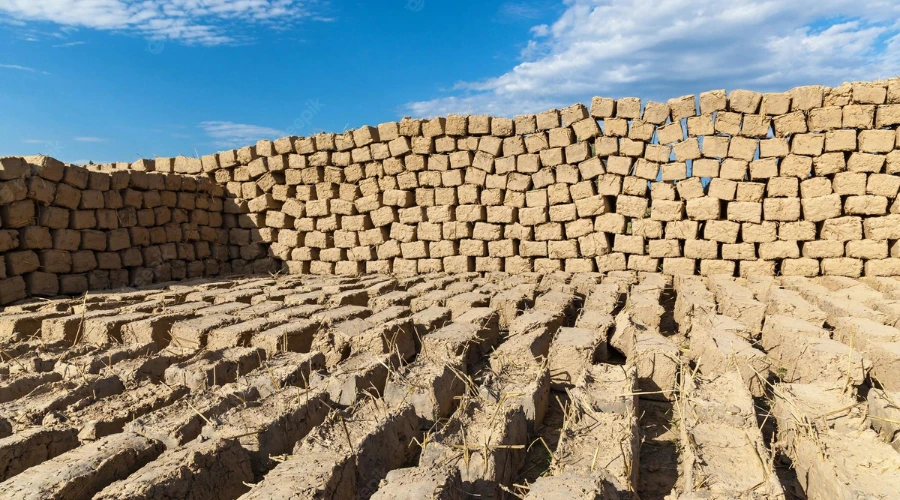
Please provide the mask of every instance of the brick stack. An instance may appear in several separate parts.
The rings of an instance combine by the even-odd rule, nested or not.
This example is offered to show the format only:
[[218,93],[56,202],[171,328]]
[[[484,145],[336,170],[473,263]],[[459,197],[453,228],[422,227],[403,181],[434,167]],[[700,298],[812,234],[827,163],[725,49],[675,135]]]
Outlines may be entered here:
[[114,170],[110,168],[69,166],[48,157],[0,158],[0,305],[29,296],[76,295],[87,291],[132,286],[218,274],[228,269],[229,251],[223,217],[224,190],[207,178],[146,171],[148,161],[137,162],[126,170]]
[[[150,170],[168,175],[209,177],[208,192],[224,193],[220,225],[212,225],[213,207],[196,208],[210,217],[210,226],[226,232],[219,244],[225,254],[215,257],[228,264],[224,271],[258,271],[278,262],[290,272],[351,275],[365,272],[408,274],[444,271],[662,271],[669,274],[900,276],[900,80],[799,87],[784,93],[706,91],[661,102],[594,97],[589,107],[581,104],[513,118],[453,115],[424,120],[407,118],[342,133],[287,137],[199,158],[158,158],[128,166],[130,171]],[[23,247],[22,238],[5,251]]]
[[[900,205],[894,203],[900,184],[900,151],[895,150],[900,120],[900,80],[844,84],[836,89],[810,85],[779,94],[720,90],[643,105],[638,98],[594,98],[589,108],[581,104],[512,119],[454,115],[426,120],[407,119],[339,134],[320,134],[308,138],[288,137],[201,159],[234,200],[232,205],[266,227],[271,252],[293,272],[353,274],[362,272],[565,271],[658,270],[675,274],[900,275]],[[232,230],[232,244],[247,239]]]

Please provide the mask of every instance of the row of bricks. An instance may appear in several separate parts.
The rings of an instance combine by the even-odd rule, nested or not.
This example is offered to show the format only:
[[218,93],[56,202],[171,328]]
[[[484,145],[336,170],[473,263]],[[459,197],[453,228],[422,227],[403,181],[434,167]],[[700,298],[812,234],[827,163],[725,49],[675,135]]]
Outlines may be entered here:
[[333,179],[338,176],[350,183],[379,174],[390,175],[413,172],[444,172],[471,167],[489,174],[534,173],[544,168],[570,164],[581,166],[583,170],[596,169],[599,163],[613,164],[613,170],[626,169],[636,160],[643,170],[663,167],[663,171],[676,171],[692,161],[699,161],[703,171],[712,171],[721,162],[731,171],[749,163],[757,170],[764,171],[778,165],[781,160],[787,160],[792,170],[809,169],[815,160],[817,171],[827,172],[842,169],[877,171],[886,167],[889,173],[900,169],[900,155],[893,152],[897,132],[893,130],[879,130],[865,131],[857,136],[853,130],[836,130],[823,135],[807,135],[789,142],[778,138],[762,140],[721,136],[703,136],[686,140],[672,147],[628,139],[598,138],[594,144],[579,142],[564,147],[537,148],[535,153],[504,151],[511,154],[500,157],[484,151],[429,152],[424,148],[415,153],[383,159],[368,157],[322,153],[320,158],[292,155],[260,158],[256,169],[249,166],[218,170],[213,175],[218,183],[257,181],[263,186],[282,183],[291,185],[310,184],[326,177]]
[[[665,182],[649,182],[643,178],[613,174],[601,174],[594,180],[578,180],[577,173],[570,183],[551,178],[528,190],[522,185],[501,184],[497,187],[465,184],[454,187],[418,187],[387,182],[362,186],[363,190],[351,184],[319,183],[306,189],[285,188],[271,194],[263,194],[248,200],[228,199],[225,208],[226,212],[248,213],[261,224],[264,220],[254,215],[273,209],[280,209],[292,218],[322,217],[334,214],[346,216],[372,212],[382,207],[411,208],[405,212],[412,215],[426,207],[462,205],[504,206],[518,208],[527,208],[576,203],[586,205],[619,203],[636,206],[636,210],[645,205],[649,206],[648,193],[655,205],[666,205],[665,201],[693,200],[705,196],[727,201],[761,202],[763,198],[820,198],[831,194],[858,197],[849,203],[852,210],[874,211],[872,215],[886,213],[889,201],[895,199],[900,185],[900,177],[888,174],[868,174],[860,172],[841,172],[829,177],[812,177],[801,181],[794,177],[771,177],[765,182],[745,182],[716,177],[705,184],[700,178],[692,177],[673,184]],[[617,197],[604,201],[601,196]]]
[[[421,136],[431,138],[445,135],[449,137],[492,134],[497,138],[523,135],[572,125],[575,130],[584,129],[595,135],[601,134],[594,119],[604,119],[604,128],[614,133],[628,127],[628,121],[638,121],[651,126],[661,125],[671,118],[673,125],[680,125],[680,120],[690,117],[711,119],[713,114],[722,115],[720,130],[738,135],[743,120],[761,129],[771,115],[779,115],[775,126],[780,135],[830,129],[838,126],[882,127],[900,123],[900,106],[878,104],[891,101],[886,85],[858,82],[857,88],[866,90],[840,92],[831,97],[830,90],[818,86],[802,87],[783,94],[764,94],[740,90],[727,97],[724,91],[712,91],[700,95],[700,116],[696,117],[695,96],[685,96],[671,100],[668,104],[649,102],[641,114],[640,99],[626,98],[618,100],[595,98],[589,109],[579,103],[561,111],[551,110],[535,115],[521,115],[513,119],[455,115],[425,121],[409,119],[383,124],[376,128],[367,126],[340,135],[320,134],[313,138],[286,137],[275,141],[260,141],[257,145],[198,158],[160,158],[155,161],[142,160],[130,166],[134,169],[198,173],[250,163],[258,157],[292,153],[313,154],[318,151],[348,151],[378,143],[389,151],[391,142],[403,138]],[[695,128],[702,128],[703,121],[694,119]],[[865,95],[863,99],[852,98],[854,94]],[[742,118],[743,113],[759,119]],[[677,133],[663,133],[678,138]]]
[[868,260],[846,257],[816,259],[804,257],[793,259],[763,260],[694,259],[683,257],[671,257],[661,258],[635,254],[611,253],[593,258],[553,259],[549,258],[509,257],[481,257],[455,256],[440,258],[406,259],[400,257],[381,260],[328,262],[320,260],[308,261],[286,261],[283,266],[292,274],[340,275],[353,276],[365,273],[384,273],[407,276],[425,273],[499,272],[514,273],[540,272],[547,273],[562,271],[570,273],[583,273],[621,271],[661,272],[668,275],[738,275],[742,277],[786,275],[813,277],[819,275],[856,277],[865,276],[874,277],[900,275],[900,258]]
[[641,236],[594,234],[575,240],[543,241],[523,241],[503,239],[494,241],[472,240],[398,243],[394,240],[378,246],[355,246],[347,248],[325,248],[272,246],[273,255],[282,260],[309,261],[320,260],[326,262],[383,260],[395,258],[412,259],[440,258],[456,256],[479,257],[548,257],[554,259],[590,258],[615,252],[656,257],[684,257],[700,259],[755,260],[775,260],[804,257],[817,258],[849,257],[868,260],[892,258],[900,258],[900,243],[867,239],[847,241],[821,240],[806,241],[786,240],[758,243],[723,243],[707,240],[648,239]]
[[[236,257],[226,262],[222,262],[212,259],[189,261],[178,259],[167,260],[150,267],[137,267],[100,269],[100,261],[87,259],[87,272],[71,272],[83,270],[73,267],[70,273],[59,274],[37,270],[0,280],[0,306],[24,299],[29,296],[51,297],[57,295],[79,296],[91,290],[95,291],[130,287],[141,287],[159,283],[211,276],[235,274],[262,274],[277,271],[278,267],[273,259],[265,258],[261,252],[250,260],[246,260]],[[8,260],[9,256],[3,256],[0,260]]]
[[525,189],[520,185],[482,185],[465,183],[457,186],[431,187],[401,182],[402,178],[385,177],[377,181],[354,184],[322,182],[308,186],[284,186],[269,193],[240,189],[237,197],[245,200],[228,200],[229,210],[257,212],[289,206],[287,212],[294,217],[327,215],[331,213],[346,215],[370,211],[383,205],[405,208],[450,205],[505,205],[519,208],[562,204],[598,195],[609,196],[627,195],[645,197],[664,200],[689,200],[707,195],[724,200],[759,201],[764,197],[798,197],[809,198],[831,194],[852,195],[874,195],[894,199],[900,187],[900,177],[890,174],[842,172],[829,177],[814,177],[774,176],[759,180],[764,182],[746,182],[742,179],[711,178],[707,184],[697,176],[675,182],[649,182],[643,177],[613,174],[601,174],[591,179],[580,179],[576,171],[569,179],[558,171]]

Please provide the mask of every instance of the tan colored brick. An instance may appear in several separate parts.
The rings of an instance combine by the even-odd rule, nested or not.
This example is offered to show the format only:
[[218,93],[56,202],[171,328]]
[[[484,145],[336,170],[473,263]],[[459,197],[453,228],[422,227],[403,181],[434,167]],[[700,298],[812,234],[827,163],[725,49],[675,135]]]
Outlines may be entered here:
[[765,221],[760,224],[745,223],[741,224],[741,237],[744,242],[757,243],[773,241],[777,240],[777,223],[769,221]]
[[716,220],[720,218],[721,214],[721,203],[718,198],[706,197],[687,200],[686,207],[687,217],[692,220]]
[[741,228],[741,224],[731,221],[711,220],[706,222],[704,229],[703,237],[709,240],[716,241],[722,243],[736,243]]
[[[820,232],[820,238],[824,240],[845,241],[862,239],[863,235],[862,218],[853,216],[847,216],[843,217],[837,217],[828,219],[823,222]],[[871,238],[870,234],[865,235]]]
[[816,239],[816,226],[813,222],[800,220],[802,221],[784,222],[779,225],[779,239],[787,241],[808,241]]
[[703,114],[710,114],[727,109],[727,96],[726,92],[723,88],[722,90],[714,90],[701,93],[699,98],[700,108],[700,112]]
[[834,175],[832,182],[832,188],[834,193],[842,195],[864,195],[866,189],[867,177],[865,173],[853,172],[841,172]]
[[887,213],[888,198],[882,196],[868,195],[862,196],[848,196],[844,203],[844,213],[848,215],[883,215]]
[[741,222],[760,223],[762,219],[762,203],[742,202],[733,201],[728,203],[727,208],[727,219],[734,221]]

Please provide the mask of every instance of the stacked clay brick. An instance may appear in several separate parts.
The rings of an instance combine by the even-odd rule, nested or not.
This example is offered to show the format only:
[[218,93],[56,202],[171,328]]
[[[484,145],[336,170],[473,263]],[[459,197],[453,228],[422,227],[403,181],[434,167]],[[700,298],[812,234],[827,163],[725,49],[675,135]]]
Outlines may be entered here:
[[[836,88],[808,86],[777,94],[722,90],[643,105],[637,98],[594,98],[589,109],[582,104],[513,119],[455,115],[427,120],[405,119],[340,134],[320,134],[308,138],[288,137],[202,158],[202,164],[233,198],[225,209],[251,215],[273,254],[293,272],[354,274],[364,272],[418,273],[436,271],[606,271],[625,268],[679,274],[900,275],[900,205],[894,203],[900,184],[900,151],[895,151],[900,120],[900,80],[846,84]],[[249,239],[246,230],[232,229],[229,242],[242,245]]]
[[[278,263],[292,273],[338,274],[491,271],[590,272],[629,269],[681,274],[900,276],[900,203],[895,202],[900,186],[900,79],[840,85],[835,88],[806,85],[781,94],[718,90],[654,103],[632,98],[594,98],[589,108],[581,104],[512,119],[459,115],[385,123],[340,134],[323,133],[310,137],[287,137],[199,158],[161,158],[113,168],[172,176],[209,178],[208,191],[226,196],[221,206],[196,207],[214,230],[222,272],[258,272]],[[30,250],[21,221],[10,226],[5,214],[3,227],[18,227],[19,242],[4,244],[5,251]],[[103,191],[103,187],[55,180],[76,190]],[[71,230],[81,230],[77,206],[69,205]],[[23,274],[7,255],[7,274]],[[97,225],[86,229],[111,232],[115,229]],[[54,204],[29,195],[29,203]],[[153,267],[136,261],[121,267]],[[4,214],[15,211],[4,197]],[[175,233],[164,242],[179,246]],[[151,209],[144,201],[137,211]],[[30,269],[26,272],[66,272]]]
[[[112,170],[109,166],[88,168],[66,165],[48,157],[0,158],[0,305],[29,296],[76,295],[91,290],[127,287],[218,274],[229,269],[228,233],[223,227],[223,189],[206,178],[145,171],[153,162],[139,161],[125,170]],[[164,171],[164,161],[158,160],[155,167]]]

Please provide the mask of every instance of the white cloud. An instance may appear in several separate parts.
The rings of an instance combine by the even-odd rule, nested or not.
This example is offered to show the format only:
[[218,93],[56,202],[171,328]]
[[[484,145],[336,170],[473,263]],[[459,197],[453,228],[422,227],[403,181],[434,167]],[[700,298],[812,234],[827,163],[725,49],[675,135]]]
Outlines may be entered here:
[[900,3],[887,0],[791,0],[734,0],[728,3],[717,0],[564,0],[565,12],[552,24],[532,27],[532,38],[521,51],[522,62],[501,76],[457,83],[450,95],[431,100],[408,103],[406,109],[418,116],[431,116],[455,112],[492,113],[508,116],[586,100],[592,95],[635,96],[659,100],[719,88],[751,88],[755,90],[782,90],[797,85],[817,83],[835,85],[848,81],[893,76],[900,60]]
[[0,68],[17,70],[31,72],[37,72],[34,68],[11,64],[0,64]]
[[0,64],[0,69],[10,69],[14,70],[27,72],[32,73],[39,73],[44,75],[48,75],[51,73],[44,71],[40,70],[30,67],[13,64]]
[[87,136],[85,137],[75,137],[74,140],[78,142],[93,143],[97,143],[106,142],[107,140],[108,139],[97,137],[93,137]]
[[254,144],[259,140],[265,138],[274,139],[288,135],[279,130],[262,126],[236,123],[225,121],[206,121],[199,124],[206,134],[213,140],[213,144],[217,147],[225,148],[242,147],[250,144]]
[[315,18],[310,6],[318,0],[291,0],[0,0],[0,13],[4,13],[14,21],[47,21],[67,27],[81,27],[102,30],[132,31],[151,38],[175,40],[191,44],[214,45],[233,42],[240,38],[235,28],[248,23],[263,23],[284,26],[302,18]]
[[82,45],[87,44],[88,43],[84,41],[73,41],[75,42],[70,42],[59,44],[53,45],[54,48],[64,48]]

